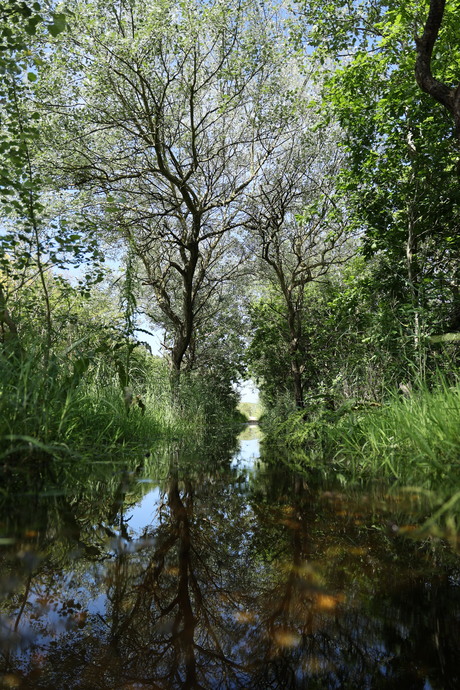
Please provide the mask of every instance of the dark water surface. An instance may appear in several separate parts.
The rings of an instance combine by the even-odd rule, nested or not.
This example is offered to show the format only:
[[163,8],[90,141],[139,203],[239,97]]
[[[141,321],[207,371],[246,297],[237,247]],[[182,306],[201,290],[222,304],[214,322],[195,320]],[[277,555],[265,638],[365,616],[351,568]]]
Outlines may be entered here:
[[447,544],[431,539],[408,539],[414,522],[423,518],[418,494],[344,490],[311,477],[301,478],[278,464],[259,458],[258,441],[247,432],[233,456],[231,449],[190,453],[173,445],[153,451],[143,466],[135,459],[122,465],[101,458],[89,467],[55,469],[51,475],[42,468],[27,474],[4,468],[0,500],[0,686],[7,688],[85,689],[250,688],[262,690],[296,688],[460,688],[460,560]]

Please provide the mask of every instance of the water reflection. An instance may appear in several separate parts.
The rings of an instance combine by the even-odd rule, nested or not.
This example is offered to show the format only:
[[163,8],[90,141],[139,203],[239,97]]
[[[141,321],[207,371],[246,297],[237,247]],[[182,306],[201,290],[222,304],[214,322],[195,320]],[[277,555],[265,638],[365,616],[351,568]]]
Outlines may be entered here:
[[228,448],[204,456],[177,446],[157,449],[145,468],[104,466],[84,477],[65,477],[60,490],[46,487],[33,496],[15,496],[3,518],[1,550],[1,671],[4,687],[31,688],[280,688],[457,688],[460,681],[457,661],[460,609],[458,559],[441,544],[413,542],[403,538],[393,527],[413,520],[419,497],[408,494],[390,497],[378,493],[353,495],[317,484],[313,475],[308,481],[259,458],[254,430],[246,430],[235,453]]

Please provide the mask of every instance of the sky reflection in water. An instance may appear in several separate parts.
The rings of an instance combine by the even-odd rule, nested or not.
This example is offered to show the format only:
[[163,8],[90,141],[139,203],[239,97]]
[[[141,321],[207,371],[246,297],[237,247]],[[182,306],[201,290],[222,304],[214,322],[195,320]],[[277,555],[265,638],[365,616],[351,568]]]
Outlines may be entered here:
[[416,501],[408,494],[390,497],[379,493],[348,493],[292,474],[274,462],[259,460],[257,430],[247,429],[234,456],[223,453],[214,457],[182,454],[179,448],[163,450],[145,472],[108,466],[106,477],[52,496],[37,496],[34,511],[30,507],[31,496],[15,496],[15,506],[2,516],[2,538],[15,540],[0,547],[1,628],[0,633],[0,686],[16,688],[261,688],[459,688],[458,662],[460,610],[458,557],[440,543],[411,541],[396,532],[393,525],[415,520]]

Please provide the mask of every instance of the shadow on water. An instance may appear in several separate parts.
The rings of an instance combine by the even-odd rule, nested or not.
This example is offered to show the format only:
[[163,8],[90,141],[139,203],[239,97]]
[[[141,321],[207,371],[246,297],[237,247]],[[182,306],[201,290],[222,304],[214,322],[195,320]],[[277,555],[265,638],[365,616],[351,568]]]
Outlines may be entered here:
[[303,477],[287,470],[271,456],[259,457],[258,428],[246,427],[238,443],[216,437],[207,449],[189,448],[178,442],[156,447],[146,459],[114,463],[106,459],[81,468],[59,468],[51,478],[42,469],[37,476],[6,477],[1,506],[0,537],[0,678],[5,688],[81,688],[86,690],[124,688],[276,688],[459,688],[458,651],[460,640],[460,561],[444,542],[437,540],[414,541],[405,536],[425,509],[419,494],[372,491],[349,492],[313,476]]

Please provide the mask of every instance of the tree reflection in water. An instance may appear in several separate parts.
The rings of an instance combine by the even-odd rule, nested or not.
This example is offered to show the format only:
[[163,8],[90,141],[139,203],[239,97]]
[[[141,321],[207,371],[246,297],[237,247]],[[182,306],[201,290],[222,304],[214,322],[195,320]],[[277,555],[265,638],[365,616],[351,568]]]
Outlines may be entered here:
[[[284,470],[229,460],[229,456],[204,459],[176,449],[150,470],[154,485],[139,483],[138,474],[125,470],[107,484],[104,497],[100,486],[91,494],[66,494],[55,498],[40,519],[43,526],[34,546],[24,543],[4,547],[3,568],[6,594],[1,611],[10,631],[3,638],[2,674],[6,688],[257,688],[458,688],[460,681],[457,663],[460,612],[458,559],[440,547],[402,540],[384,528],[389,518],[406,507],[320,488]],[[130,526],[141,506],[148,507],[148,520],[141,530]],[[34,532],[22,523],[21,534]],[[26,564],[23,553],[34,554]],[[151,487],[141,502],[143,488]]]

